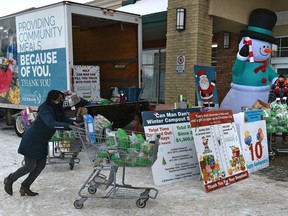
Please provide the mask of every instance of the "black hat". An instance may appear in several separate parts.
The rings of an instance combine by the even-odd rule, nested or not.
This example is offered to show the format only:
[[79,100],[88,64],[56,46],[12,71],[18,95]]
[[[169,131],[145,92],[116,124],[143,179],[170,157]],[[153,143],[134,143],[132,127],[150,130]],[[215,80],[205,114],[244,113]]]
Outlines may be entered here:
[[8,35],[11,36],[13,35],[13,30],[10,28],[8,31]]
[[266,9],[259,8],[252,11],[250,15],[248,26],[247,30],[241,30],[240,35],[242,36],[240,37],[247,36],[256,39],[268,42],[275,44],[277,40],[272,36],[272,29],[273,29],[275,25],[277,20],[277,16],[273,11]]

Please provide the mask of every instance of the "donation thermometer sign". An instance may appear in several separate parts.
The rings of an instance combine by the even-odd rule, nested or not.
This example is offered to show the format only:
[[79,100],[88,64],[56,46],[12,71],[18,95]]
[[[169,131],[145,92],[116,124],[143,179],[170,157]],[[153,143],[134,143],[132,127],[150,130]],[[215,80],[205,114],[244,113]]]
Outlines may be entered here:
[[193,136],[203,182],[206,192],[209,192],[234,183],[249,177],[249,174],[247,169],[245,159],[241,147],[233,117],[233,114],[231,110],[222,110],[220,111],[190,113],[190,122],[192,129]]

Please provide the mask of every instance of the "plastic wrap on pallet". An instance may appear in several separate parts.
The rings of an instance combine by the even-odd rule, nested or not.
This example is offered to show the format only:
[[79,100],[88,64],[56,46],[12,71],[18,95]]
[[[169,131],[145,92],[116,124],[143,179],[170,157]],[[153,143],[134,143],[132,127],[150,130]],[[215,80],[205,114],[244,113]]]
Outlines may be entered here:
[[265,116],[267,132],[269,133],[284,132],[288,132],[288,108],[287,104],[283,104],[276,101],[275,101],[270,104],[270,111],[269,116]]

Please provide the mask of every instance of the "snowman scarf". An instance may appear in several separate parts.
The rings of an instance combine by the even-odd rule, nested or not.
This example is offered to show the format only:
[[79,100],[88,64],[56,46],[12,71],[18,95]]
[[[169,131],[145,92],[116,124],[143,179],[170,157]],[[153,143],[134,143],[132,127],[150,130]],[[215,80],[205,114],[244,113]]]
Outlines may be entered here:
[[268,61],[263,61],[263,65],[260,66],[255,69],[254,72],[257,73],[261,70],[262,72],[266,72],[267,62]]
[[[249,62],[254,62],[254,56],[252,48],[252,39],[251,41],[250,37],[245,37],[243,43],[248,45],[249,47]],[[263,72],[265,72],[266,71],[267,63],[266,61],[263,61],[263,65],[258,67],[253,71],[256,73],[257,73],[261,70]]]

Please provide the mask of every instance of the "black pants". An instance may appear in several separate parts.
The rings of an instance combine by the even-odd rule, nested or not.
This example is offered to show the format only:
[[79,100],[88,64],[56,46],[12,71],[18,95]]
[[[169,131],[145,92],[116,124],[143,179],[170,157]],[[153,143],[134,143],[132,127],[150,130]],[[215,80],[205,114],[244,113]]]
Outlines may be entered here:
[[40,174],[45,167],[46,165],[46,157],[42,159],[37,160],[26,157],[24,157],[25,164],[9,176],[10,178],[13,182],[17,180],[19,178],[29,173],[29,174],[25,180],[21,183],[22,187],[29,188],[31,185]]

